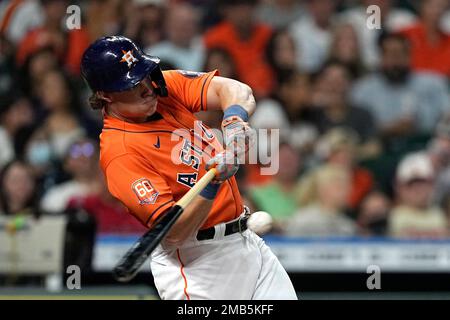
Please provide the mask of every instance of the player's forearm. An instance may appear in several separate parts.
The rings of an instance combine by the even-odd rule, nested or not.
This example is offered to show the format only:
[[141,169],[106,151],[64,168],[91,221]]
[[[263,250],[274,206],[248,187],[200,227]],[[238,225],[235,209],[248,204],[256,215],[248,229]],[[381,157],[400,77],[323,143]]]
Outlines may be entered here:
[[197,232],[206,220],[209,212],[214,201],[203,198],[205,197],[198,196],[185,210],[166,236],[165,241],[167,244],[176,246],[181,245],[184,241]]
[[255,99],[253,95],[252,89],[247,85],[238,81],[228,79],[231,81],[227,81],[226,85],[222,85],[218,91],[218,95],[220,100],[220,104],[223,111],[224,111],[231,106],[238,105],[242,107],[248,114],[248,116],[252,115],[255,109]]

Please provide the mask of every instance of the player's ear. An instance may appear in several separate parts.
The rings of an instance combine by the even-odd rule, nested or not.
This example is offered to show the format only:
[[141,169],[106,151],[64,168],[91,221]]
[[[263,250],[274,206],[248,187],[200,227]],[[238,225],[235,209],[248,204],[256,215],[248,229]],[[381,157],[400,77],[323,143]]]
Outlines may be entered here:
[[96,94],[98,98],[103,100],[109,103],[113,102],[112,101],[111,97],[106,93],[102,91],[98,91]]
[[111,101],[110,97],[106,97],[106,95],[102,92],[94,92],[89,99],[89,104],[93,110],[100,110],[104,108],[107,104],[111,102]]

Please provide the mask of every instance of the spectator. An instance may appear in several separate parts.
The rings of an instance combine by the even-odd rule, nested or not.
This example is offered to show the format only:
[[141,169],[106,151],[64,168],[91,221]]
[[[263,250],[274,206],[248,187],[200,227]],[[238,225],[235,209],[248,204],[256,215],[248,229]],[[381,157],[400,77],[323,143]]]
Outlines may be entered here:
[[[269,173],[269,168],[276,164],[271,160],[278,155],[275,151],[278,147],[279,140],[286,141],[289,137],[289,122],[285,113],[279,104],[271,100],[263,100],[257,103],[259,104],[249,121],[252,127],[259,131],[257,138],[257,147],[253,150],[257,151],[257,163],[250,163],[245,166],[245,173],[244,187],[255,187],[264,185],[274,180],[274,175]],[[281,156],[289,153],[280,153]],[[297,166],[296,162],[293,166]]]
[[[289,142],[296,150],[305,154],[311,151],[311,148],[318,136],[318,132],[316,125],[321,115],[320,110],[313,109],[310,103],[310,82],[309,77],[305,74],[300,73],[297,69],[280,69],[277,75],[279,84],[277,89],[270,98],[263,99],[258,102],[258,107],[251,120],[256,128],[259,128],[259,122],[263,123],[265,128],[270,128],[279,129],[282,139]],[[268,123],[276,125],[273,127],[267,127]]]
[[437,126],[435,136],[432,140],[428,149],[428,154],[433,165],[433,167],[436,173],[436,183],[433,198],[433,203],[442,207],[445,208],[445,201],[450,198],[450,115],[449,115],[441,120]]
[[284,143],[279,146],[279,170],[270,182],[260,185],[250,186],[248,195],[256,210],[262,210],[270,213],[275,220],[276,224],[280,223],[290,217],[298,208],[295,196],[295,190],[297,185],[298,177],[300,171],[301,163],[299,155],[289,144]]
[[387,223],[391,207],[391,201],[386,195],[379,191],[373,191],[366,196],[362,201],[357,214],[357,222],[359,233],[363,236],[385,236],[387,232]]
[[450,35],[443,30],[441,26],[441,19],[449,5],[448,0],[423,0],[420,5],[420,20],[412,26],[401,31],[409,40],[411,44],[411,54],[412,68],[415,70],[422,70],[434,72],[446,76],[450,76],[450,62],[448,58],[450,54]]
[[343,65],[339,63],[329,63],[320,71],[315,82],[315,86],[313,96],[313,103],[323,111],[322,115],[318,123],[319,131],[325,132],[334,127],[341,127],[353,130],[358,134],[358,139],[361,143],[360,152],[361,157],[372,157],[377,155],[380,151],[376,136],[377,132],[372,115],[366,110],[357,106],[348,99],[351,82],[351,76],[349,70]]
[[30,30],[41,25],[44,19],[41,5],[39,0],[18,1],[16,0],[5,0],[0,3],[0,34],[5,35],[7,39],[15,45],[19,43],[26,34]]
[[283,69],[278,73],[279,85],[277,91],[273,94],[274,99],[282,105],[286,112],[289,120],[292,124],[299,121],[307,121],[313,123],[315,123],[317,119],[317,115],[315,111],[311,109],[311,96],[310,92],[312,91],[310,77],[304,73],[299,72],[297,69]]
[[22,128],[16,135],[15,144],[16,155],[21,158],[26,160],[30,167],[35,177],[38,188],[38,193],[40,197],[50,188],[61,181],[65,178],[59,163],[56,159],[54,151],[50,142],[50,138],[45,128],[37,125],[33,125]]
[[409,238],[439,238],[448,236],[447,225],[448,222],[442,209],[436,207],[431,204],[431,199],[435,178],[435,174],[430,159],[426,153],[420,152],[418,153],[408,154],[400,163],[397,170],[396,179],[397,204],[393,209],[388,221],[389,229],[389,234],[394,237]]
[[288,236],[317,236],[321,237],[332,236],[350,236],[356,234],[356,226],[354,222],[346,216],[344,212],[351,187],[351,183],[350,172],[338,166],[331,165],[322,167],[314,172],[309,187],[309,196],[303,207],[296,212],[289,220],[285,221],[284,228],[284,234]]
[[333,15],[336,5],[336,1],[330,0],[309,0],[307,8],[309,14],[297,20],[290,28],[290,32],[296,45],[297,51],[297,63],[301,70],[310,73],[315,72],[321,68],[328,55],[332,39],[332,21]]
[[441,27],[445,32],[450,34],[450,8],[448,8],[443,15],[441,19]]
[[71,145],[64,160],[64,169],[73,177],[68,181],[55,186],[49,189],[41,200],[41,208],[44,212],[53,213],[62,213],[66,208],[72,198],[84,196],[96,191],[97,186],[98,156],[97,146],[92,141],[85,139],[80,139]]
[[317,127],[322,115],[321,111],[311,106],[311,89],[310,76],[300,72],[296,69],[281,70],[278,74],[278,88],[273,95],[273,103],[277,103],[280,109],[284,109],[290,123],[290,143],[298,150],[306,154],[312,150],[312,146],[315,142],[319,134]]
[[15,157],[14,143],[14,139],[18,131],[23,127],[30,124],[34,121],[32,108],[30,102],[19,94],[11,93],[11,96],[0,101],[0,144],[1,148],[0,157],[0,168]]
[[66,152],[70,144],[76,139],[84,135],[85,131],[80,125],[79,120],[75,112],[79,107],[76,100],[75,93],[70,87],[68,80],[62,72],[56,69],[47,71],[43,77],[39,87],[39,97],[42,104],[44,114],[46,114],[43,125],[49,134],[51,143],[56,156],[61,159]]
[[445,200],[444,198],[444,203],[443,205],[445,213],[448,223],[448,228],[450,231],[450,196],[447,196]]
[[224,21],[208,30],[204,35],[204,40],[205,46],[209,49],[218,47],[228,51],[236,63],[237,77],[253,89],[256,98],[266,97],[273,88],[273,76],[269,66],[265,60],[264,54],[272,32],[269,27],[256,21],[256,5],[259,0],[223,0],[224,14],[225,18]]
[[19,160],[13,160],[6,165],[0,172],[0,213],[7,215],[27,215],[37,217],[39,216],[39,209],[37,205],[37,193],[35,180],[31,169],[26,163]]
[[[347,202],[347,207],[354,210],[356,209],[367,194],[371,191],[374,186],[374,178],[370,172],[366,169],[357,165],[356,159],[358,154],[357,143],[358,140],[356,135],[353,131],[342,128],[334,128],[323,135],[317,144],[316,153],[319,160],[325,163],[325,165],[332,165],[339,166],[350,173],[351,188]],[[300,195],[300,199],[304,198]],[[299,203],[303,203],[301,199]]]
[[39,86],[42,82],[44,75],[49,71],[61,67],[59,63],[56,55],[51,47],[44,47],[37,50],[28,56],[24,64],[21,69],[20,79],[19,84],[26,95],[34,99],[38,97],[39,93]]
[[224,49],[218,48],[213,48],[207,51],[206,56],[202,70],[207,71],[212,71],[216,69],[218,70],[221,76],[236,79],[238,79],[236,68],[236,64],[229,52]]
[[79,75],[80,71],[80,63],[82,54],[90,42],[87,34],[84,29],[64,30],[62,26],[66,26],[61,22],[66,13],[68,2],[64,0],[41,0],[44,12],[44,21],[42,25],[28,32],[19,45],[16,58],[19,65],[23,65],[29,55],[44,47],[51,47],[54,51],[62,63],[71,74]]
[[300,1],[292,0],[272,0],[268,1],[263,1],[259,6],[258,10],[258,14],[259,20],[270,25],[275,29],[285,28],[300,18],[304,16],[304,8]]
[[[384,32],[396,32],[411,25],[417,20],[414,14],[404,9],[395,7],[394,8],[392,0],[362,0],[360,6],[353,7],[339,14],[338,21],[351,24],[358,35],[359,42],[361,45],[361,49],[362,59],[365,66],[370,69],[378,67],[380,52],[377,44],[379,36]],[[380,7],[381,29],[371,29],[367,27],[367,23],[369,15],[367,13],[367,8],[373,5]]]
[[337,25],[334,29],[333,39],[330,47],[329,60],[339,63],[344,65],[350,73],[353,79],[360,77],[365,73],[365,69],[360,52],[360,46],[357,34],[353,26],[349,23],[343,23]]
[[410,66],[410,53],[408,41],[400,35],[387,34],[380,39],[380,46],[382,51],[381,66],[378,71],[366,76],[357,82],[351,92],[352,102],[365,108],[371,112],[381,133],[388,141],[398,137],[406,137],[416,133],[431,133],[442,115],[450,109],[450,103],[445,79],[436,75],[411,71]]
[[0,33],[0,100],[6,99],[10,92],[16,88],[17,74],[17,69],[15,65],[14,52],[15,49],[12,43],[10,42]]
[[154,45],[163,39],[163,28],[162,28],[165,15],[165,0],[127,0],[119,2],[119,15],[124,18],[121,34],[134,40],[140,48],[146,48]]
[[291,36],[288,31],[284,29],[281,29],[274,32],[268,43],[266,53],[267,57],[266,58],[274,73],[277,77],[283,70],[289,70],[296,69],[296,49],[295,44]]
[[149,54],[157,56],[163,61],[173,64],[177,69],[192,70],[200,70],[203,65],[204,55],[204,48],[201,39],[198,35],[200,16],[194,7],[185,2],[184,4],[179,4],[170,8],[165,19],[165,27],[167,39],[154,45],[145,49]]
[[[236,68],[234,61],[230,55],[226,50],[219,48],[212,48],[206,52],[206,57],[204,62],[204,66],[200,69],[208,72],[218,69],[220,76],[226,77],[228,78],[237,79]],[[207,111],[202,111],[196,114],[197,118],[202,121],[206,124],[211,128],[215,128],[220,129],[223,118],[223,112],[220,110],[216,110],[214,111],[211,110]]]
[[103,175],[100,170],[95,173],[97,174],[96,181],[98,185],[98,192],[77,197],[72,198],[68,204],[69,211],[83,210],[89,214],[95,219],[96,225],[96,232],[99,234],[136,234],[136,233],[140,234],[146,231],[147,228],[141,224],[138,220],[128,213],[127,209],[116,199],[109,193]]
[[[84,2],[83,13],[85,13],[85,24],[87,32],[91,41],[103,36],[118,34],[122,20],[121,18],[123,14],[120,9],[120,1],[116,0],[92,0]],[[124,2],[129,4],[129,1],[122,1]]]
[[257,107],[253,115],[249,120],[253,128],[257,129],[268,130],[270,135],[270,130],[274,129],[279,130],[279,134],[282,140],[286,140],[289,136],[290,130],[290,123],[288,117],[286,113],[278,102],[273,100],[268,99],[264,99],[257,103]]

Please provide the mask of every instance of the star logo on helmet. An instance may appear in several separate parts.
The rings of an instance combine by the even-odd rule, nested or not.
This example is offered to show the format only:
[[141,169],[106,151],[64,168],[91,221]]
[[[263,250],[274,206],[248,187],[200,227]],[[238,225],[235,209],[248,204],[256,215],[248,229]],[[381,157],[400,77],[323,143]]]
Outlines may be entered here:
[[119,62],[126,62],[129,69],[133,64],[133,63],[138,61],[138,59],[133,56],[133,54],[132,50],[126,51],[122,50],[123,56],[122,55],[122,60]]

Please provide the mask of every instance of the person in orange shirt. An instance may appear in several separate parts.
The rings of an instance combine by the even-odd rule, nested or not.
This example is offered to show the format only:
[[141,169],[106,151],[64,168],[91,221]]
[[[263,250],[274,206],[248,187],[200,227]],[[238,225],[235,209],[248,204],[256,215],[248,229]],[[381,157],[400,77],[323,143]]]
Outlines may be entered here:
[[273,32],[270,27],[255,21],[255,7],[258,0],[228,0],[223,2],[225,17],[224,21],[215,26],[206,32],[204,36],[204,41],[205,45],[208,49],[219,48],[223,49],[230,53],[236,64],[239,79],[248,84],[253,90],[257,98],[261,98],[269,95],[274,87],[273,73],[269,65],[265,59],[266,48]]
[[450,76],[450,61],[448,58],[450,54],[450,36],[442,29],[441,24],[442,17],[448,7],[448,0],[424,0],[420,5],[420,15],[421,19],[414,25],[399,32],[407,37],[411,45],[412,64],[413,70],[433,72],[446,76]]
[[[112,195],[121,201],[137,219],[149,228],[204,175],[209,168],[216,167],[218,173],[215,178],[186,209],[160,245],[152,254],[151,268],[161,299],[244,299],[297,298],[287,274],[275,256],[257,235],[246,227],[249,214],[243,205],[235,179],[239,157],[250,147],[253,133],[247,122],[256,105],[251,89],[246,85],[235,80],[219,77],[217,71],[206,73],[179,70],[161,71],[158,58],[144,54],[131,40],[120,36],[99,38],[86,50],[82,59],[82,74],[94,93],[91,99],[92,108],[103,109],[104,127],[100,136],[100,165],[105,175],[108,188]],[[226,147],[225,151],[213,131],[195,120],[194,112],[217,109],[225,111],[222,126]]]

